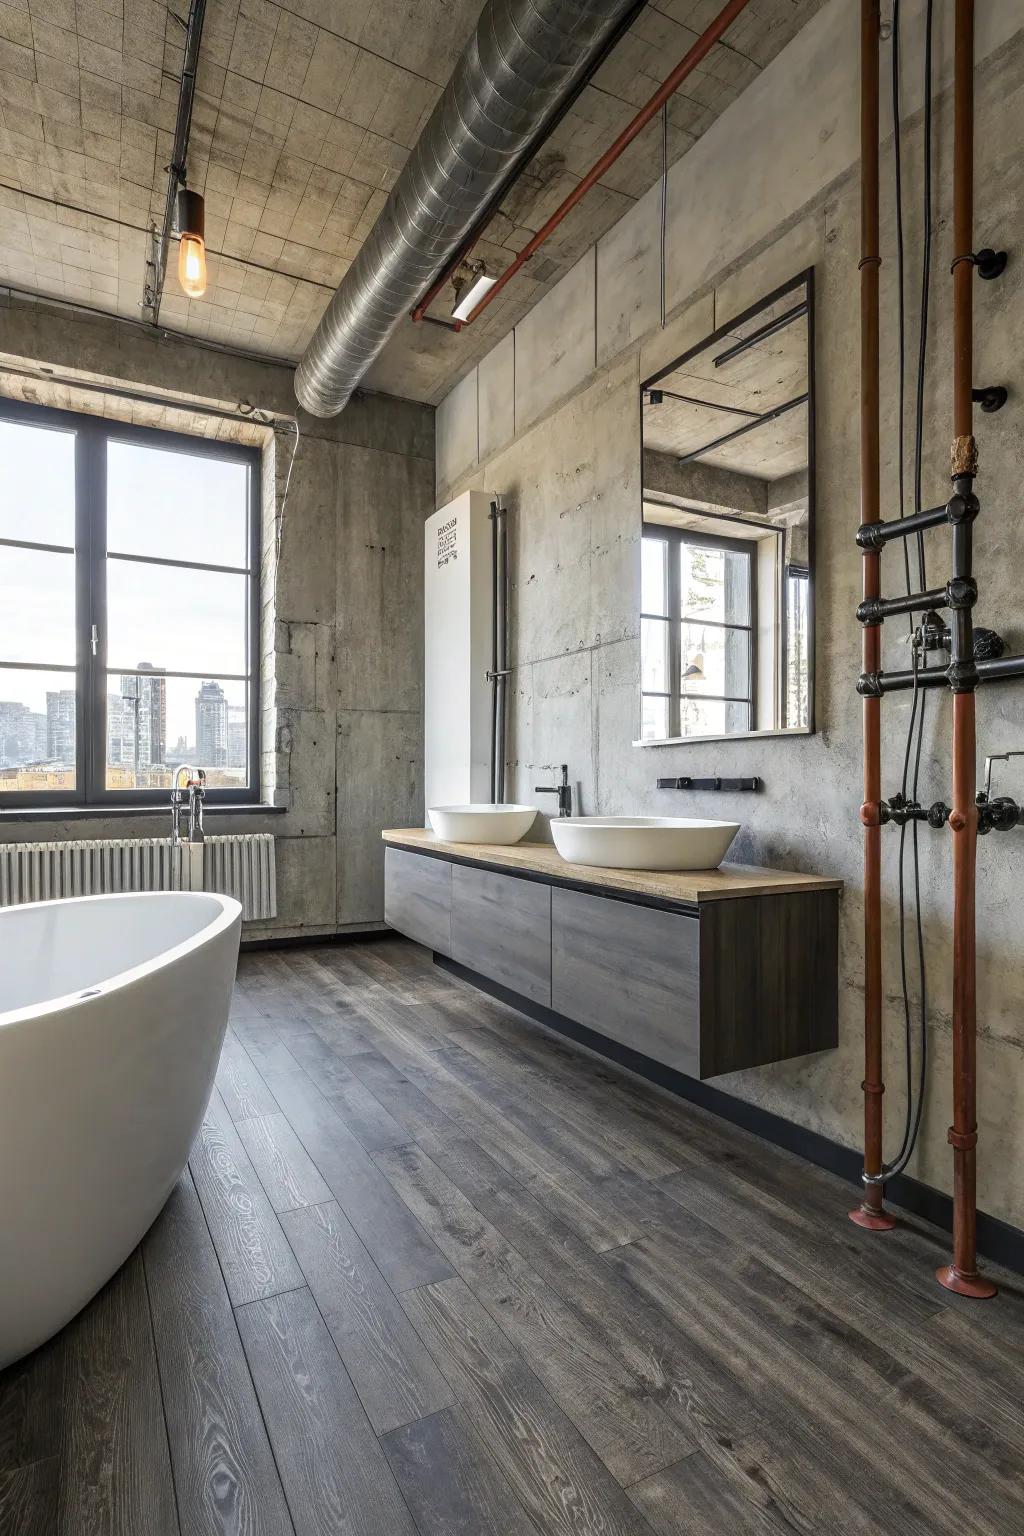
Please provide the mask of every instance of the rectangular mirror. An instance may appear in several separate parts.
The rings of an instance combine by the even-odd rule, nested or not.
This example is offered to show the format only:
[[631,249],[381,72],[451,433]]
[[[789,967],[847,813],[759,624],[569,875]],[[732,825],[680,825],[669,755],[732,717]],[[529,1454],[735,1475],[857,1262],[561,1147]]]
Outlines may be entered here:
[[814,512],[813,273],[806,272],[747,311],[641,385],[643,488],[641,558],[641,744],[763,733],[807,733],[813,729],[813,526]]

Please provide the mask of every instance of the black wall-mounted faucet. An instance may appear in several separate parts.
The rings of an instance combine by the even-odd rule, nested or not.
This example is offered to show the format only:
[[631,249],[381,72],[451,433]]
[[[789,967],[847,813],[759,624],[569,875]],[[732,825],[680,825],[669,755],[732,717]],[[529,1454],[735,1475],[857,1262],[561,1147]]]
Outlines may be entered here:
[[572,816],[572,790],[568,780],[568,767],[564,763],[561,767],[561,782],[554,786],[535,786],[535,793],[547,793],[556,794],[558,798],[558,815],[561,820]]

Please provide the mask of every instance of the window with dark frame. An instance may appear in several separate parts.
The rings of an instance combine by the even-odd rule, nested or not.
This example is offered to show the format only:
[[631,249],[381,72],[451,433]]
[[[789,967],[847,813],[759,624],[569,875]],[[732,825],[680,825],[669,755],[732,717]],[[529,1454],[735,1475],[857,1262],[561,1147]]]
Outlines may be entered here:
[[0,413],[0,808],[72,805],[161,804],[168,800],[174,769],[182,763],[206,770],[210,803],[245,803],[259,799],[259,557],[258,524],[259,449],[4,400]]
[[641,617],[641,739],[650,740],[754,730],[756,720],[756,545],[752,542],[647,522],[643,527]]

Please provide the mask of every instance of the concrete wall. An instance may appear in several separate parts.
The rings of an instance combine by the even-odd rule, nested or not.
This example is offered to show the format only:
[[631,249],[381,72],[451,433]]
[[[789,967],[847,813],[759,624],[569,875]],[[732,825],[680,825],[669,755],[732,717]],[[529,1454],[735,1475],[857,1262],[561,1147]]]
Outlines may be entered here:
[[[860,1143],[862,1116],[862,952],[859,662],[858,443],[857,11],[847,0],[834,0],[675,167],[670,180],[667,254],[668,326],[659,327],[657,191],[639,204],[437,410],[438,501],[469,485],[506,494],[511,511],[512,651],[515,668],[510,724],[510,798],[525,798],[556,764],[568,760],[585,812],[733,816],[744,825],[733,855],[745,861],[836,874],[845,881],[841,950],[841,1048],[721,1080],[723,1088],[853,1146]],[[817,735],[645,749],[630,744],[637,734],[640,463],[638,381],[808,264],[817,274]],[[1024,961],[1021,957],[1019,888],[1024,842],[991,836],[981,844],[979,895],[980,1204],[993,1214],[1024,1223],[1024,1172],[1019,1129],[1024,1109]],[[979,7],[977,244],[1015,244],[1024,179],[1019,147],[1024,124],[1024,16],[1015,0]],[[1024,650],[1024,623],[1019,600],[1024,519],[1019,403],[997,416],[978,416],[983,513],[976,532],[979,620],[1005,632],[1012,650]],[[950,853],[948,836],[922,836],[922,895],[929,969],[931,1070],[921,1145],[910,1171],[939,1188],[950,1188]],[[924,495],[927,506],[947,495],[950,396],[949,257],[950,102],[940,98],[936,129],[937,213]],[[1022,263],[1013,259],[1001,284],[976,283],[977,381],[1006,383],[1019,402],[1024,318]],[[890,1154],[899,1141],[904,1105],[897,935],[895,831],[886,840],[887,1127]],[[1024,692],[995,686],[979,695],[979,752],[1024,745]],[[921,786],[924,801],[950,795],[949,699],[929,698]],[[889,258],[883,273],[885,505],[894,510],[894,272]],[[761,796],[683,796],[654,789],[658,775],[753,772],[766,782]],[[918,272],[920,126],[915,119],[904,136],[909,272]],[[909,696],[885,701],[885,789],[898,788]],[[917,112],[919,6],[906,6],[904,106]],[[948,536],[929,534],[929,585],[948,573]],[[886,665],[907,665],[901,624],[885,632]],[[894,253],[890,162],[884,184],[883,251]],[[902,560],[887,562],[886,590],[901,590]],[[1024,793],[1018,770],[1003,773],[1003,788]],[[949,29],[942,32],[942,83],[948,81]],[[907,354],[916,356],[917,326],[910,318]]]
[[[377,926],[383,917],[381,827],[422,821],[422,524],[433,507],[433,408],[377,394],[355,399],[338,419],[323,422],[299,413],[300,440],[283,518],[281,504],[292,440],[285,432],[264,433],[263,795],[283,813],[207,818],[210,830],[270,830],[277,836],[278,921],[246,928],[246,937],[315,934]],[[243,400],[270,413],[295,411],[291,371],[156,336],[142,328],[47,308],[0,301],[0,390],[51,401],[51,386],[3,383],[3,365],[25,360],[230,408]],[[0,840],[152,834],[164,825],[151,817],[9,820],[0,811]],[[169,412],[166,425],[180,425],[176,412]]]

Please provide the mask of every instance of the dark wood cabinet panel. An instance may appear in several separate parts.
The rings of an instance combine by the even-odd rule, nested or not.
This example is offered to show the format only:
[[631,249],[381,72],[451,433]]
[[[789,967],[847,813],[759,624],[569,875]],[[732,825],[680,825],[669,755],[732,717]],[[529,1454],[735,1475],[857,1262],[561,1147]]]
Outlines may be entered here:
[[715,903],[702,910],[700,922],[701,964],[702,1076],[707,1077],[834,1047],[838,1044],[838,895],[834,890],[739,899]]
[[388,847],[385,854],[385,921],[393,928],[424,945],[447,956],[451,956],[451,902],[452,868],[450,863]]
[[700,1076],[700,1024],[699,919],[570,891],[552,891],[552,1008],[566,1016],[686,1074]]
[[530,882],[489,871],[459,866],[452,866],[452,959],[540,1004],[551,1004],[551,887],[538,882]]

